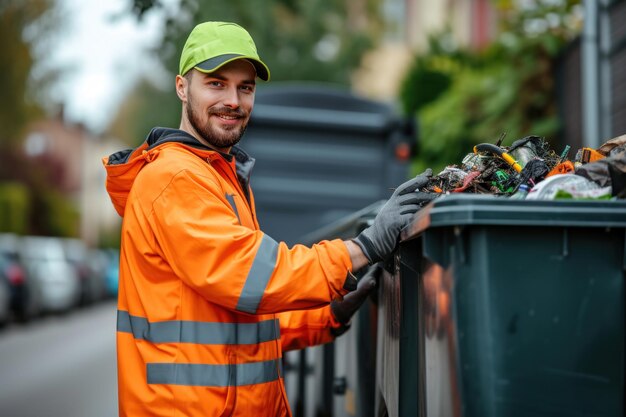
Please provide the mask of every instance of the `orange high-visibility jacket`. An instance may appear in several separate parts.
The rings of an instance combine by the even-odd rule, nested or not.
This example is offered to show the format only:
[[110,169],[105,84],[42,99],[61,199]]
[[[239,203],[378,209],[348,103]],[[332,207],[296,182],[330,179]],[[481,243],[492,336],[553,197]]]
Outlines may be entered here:
[[281,361],[283,351],[332,341],[331,329],[339,326],[330,313],[329,302],[347,292],[346,274],[352,267],[348,251],[342,240],[324,241],[310,248],[300,245],[290,248],[266,235],[259,229],[248,179],[253,160],[235,146],[228,156],[207,148],[181,130],[155,128],[142,146],[134,150],[122,151],[103,159],[107,173],[107,189],[118,213],[123,217],[117,326],[118,386],[120,416],[291,416],[284,388]]

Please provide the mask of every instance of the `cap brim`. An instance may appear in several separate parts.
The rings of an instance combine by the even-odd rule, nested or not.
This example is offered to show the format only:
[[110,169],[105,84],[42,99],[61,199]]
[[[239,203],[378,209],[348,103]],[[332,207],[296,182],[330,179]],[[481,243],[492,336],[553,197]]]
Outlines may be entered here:
[[194,68],[202,72],[209,73],[218,69],[228,63],[238,59],[247,59],[255,67],[257,76],[264,81],[269,81],[270,77],[269,68],[261,61],[254,57],[237,54],[226,54],[208,59],[194,66]]

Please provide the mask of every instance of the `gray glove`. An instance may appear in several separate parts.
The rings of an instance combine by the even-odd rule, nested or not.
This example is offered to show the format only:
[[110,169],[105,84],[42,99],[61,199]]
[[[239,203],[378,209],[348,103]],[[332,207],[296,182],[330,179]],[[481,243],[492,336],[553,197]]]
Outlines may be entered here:
[[367,299],[369,295],[375,291],[378,286],[378,281],[380,278],[383,268],[380,263],[369,268],[367,272],[359,279],[356,290],[353,291],[344,296],[342,300],[333,300],[330,305],[331,311],[336,320],[342,325],[338,328],[332,329],[331,333],[336,337],[344,333],[349,329],[351,318]]
[[401,230],[410,222],[414,214],[424,205],[437,197],[437,194],[422,192],[418,190],[426,186],[432,174],[430,167],[421,174],[399,186],[378,213],[372,225],[363,231],[353,240],[362,250],[372,264],[387,258],[394,250]]

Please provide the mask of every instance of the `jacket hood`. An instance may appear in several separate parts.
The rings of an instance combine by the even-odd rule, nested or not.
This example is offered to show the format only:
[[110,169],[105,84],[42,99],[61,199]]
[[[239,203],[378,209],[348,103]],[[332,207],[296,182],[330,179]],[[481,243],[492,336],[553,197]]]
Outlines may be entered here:
[[118,214],[123,217],[128,195],[138,174],[145,164],[156,158],[157,154],[154,150],[168,143],[176,143],[182,145],[190,151],[204,157],[211,153],[218,153],[229,163],[235,157],[237,174],[245,190],[247,190],[250,172],[254,164],[255,160],[247,155],[244,151],[233,145],[230,154],[219,152],[206,146],[186,132],[178,129],[156,127],[151,130],[146,139],[139,147],[119,151],[101,159],[106,170],[106,189]]

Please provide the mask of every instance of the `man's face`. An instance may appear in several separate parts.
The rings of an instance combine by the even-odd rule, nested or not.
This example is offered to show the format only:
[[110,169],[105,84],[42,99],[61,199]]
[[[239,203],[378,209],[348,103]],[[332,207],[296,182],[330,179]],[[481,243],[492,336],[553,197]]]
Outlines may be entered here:
[[246,60],[235,60],[225,65],[215,72],[207,74],[194,70],[191,77],[186,77],[186,103],[183,99],[184,107],[183,124],[188,123],[185,127],[193,129],[198,136],[214,148],[226,152],[239,141],[246,129],[254,103],[255,83],[256,73],[253,66]]

